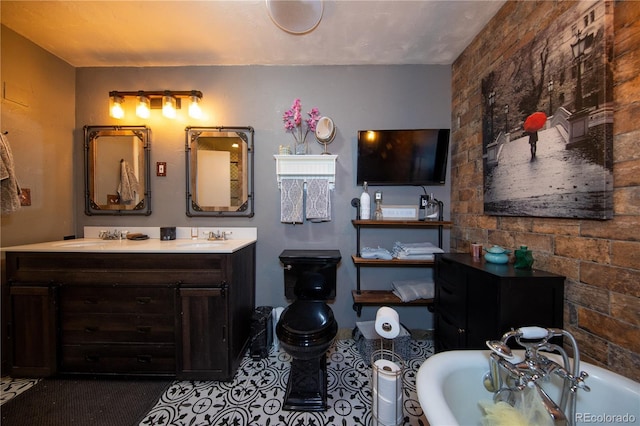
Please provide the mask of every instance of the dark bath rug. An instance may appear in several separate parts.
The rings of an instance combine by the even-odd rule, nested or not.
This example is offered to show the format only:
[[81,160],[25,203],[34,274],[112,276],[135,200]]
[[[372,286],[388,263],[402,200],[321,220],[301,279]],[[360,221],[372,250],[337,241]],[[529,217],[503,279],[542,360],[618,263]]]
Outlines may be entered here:
[[138,425],[147,413],[156,403],[165,390],[173,382],[168,380],[136,379],[117,379],[97,378],[43,379],[31,389],[2,405],[0,412],[2,426],[24,425],[35,426],[93,425],[98,426],[127,426]]

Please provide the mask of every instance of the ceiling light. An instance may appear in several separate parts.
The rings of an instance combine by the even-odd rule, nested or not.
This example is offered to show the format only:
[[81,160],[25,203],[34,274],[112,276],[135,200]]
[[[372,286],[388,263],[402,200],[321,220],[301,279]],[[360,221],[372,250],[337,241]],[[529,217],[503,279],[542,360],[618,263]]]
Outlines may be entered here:
[[294,34],[304,34],[309,32],[316,28],[322,18],[323,12],[323,0],[265,0],[269,15],[275,24],[284,31]]

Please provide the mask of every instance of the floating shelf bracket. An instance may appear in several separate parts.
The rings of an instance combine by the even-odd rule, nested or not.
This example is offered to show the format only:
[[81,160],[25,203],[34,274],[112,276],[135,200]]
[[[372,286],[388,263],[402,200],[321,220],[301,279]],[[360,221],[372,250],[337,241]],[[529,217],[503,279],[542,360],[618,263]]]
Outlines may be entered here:
[[303,179],[306,187],[307,180],[313,178],[326,178],[329,182],[329,187],[332,191],[335,187],[335,175],[337,155],[274,155],[276,162],[276,171],[278,186],[279,190],[281,187],[282,179]]

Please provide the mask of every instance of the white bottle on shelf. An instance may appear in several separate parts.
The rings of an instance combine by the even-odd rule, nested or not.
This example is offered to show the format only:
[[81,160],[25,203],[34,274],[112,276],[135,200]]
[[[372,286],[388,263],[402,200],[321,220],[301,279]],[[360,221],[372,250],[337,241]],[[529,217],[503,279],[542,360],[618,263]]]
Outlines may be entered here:
[[363,191],[360,197],[360,219],[366,220],[370,220],[370,212],[371,208],[370,203],[370,196],[368,192],[368,183],[364,181],[363,187]]

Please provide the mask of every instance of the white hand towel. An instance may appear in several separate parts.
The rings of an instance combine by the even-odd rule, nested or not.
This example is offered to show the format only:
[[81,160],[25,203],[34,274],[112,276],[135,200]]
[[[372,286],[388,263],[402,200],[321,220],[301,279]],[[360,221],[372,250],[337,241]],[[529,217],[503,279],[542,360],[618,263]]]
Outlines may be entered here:
[[302,223],[303,219],[302,209],[303,207],[303,189],[304,181],[301,179],[282,179],[281,184],[281,222],[286,223]]
[[328,179],[312,179],[307,179],[306,210],[306,219],[313,222],[330,221],[331,219],[331,209],[329,183]]

